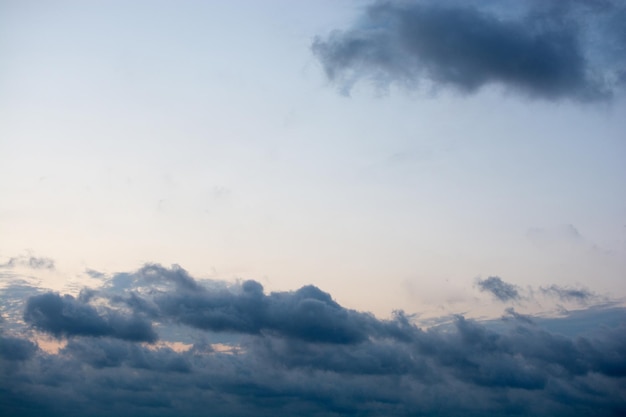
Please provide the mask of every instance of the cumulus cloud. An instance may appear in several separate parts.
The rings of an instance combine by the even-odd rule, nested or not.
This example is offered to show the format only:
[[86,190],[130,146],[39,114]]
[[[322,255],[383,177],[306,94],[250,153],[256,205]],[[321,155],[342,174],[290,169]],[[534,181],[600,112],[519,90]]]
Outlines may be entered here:
[[70,295],[61,295],[51,292],[31,297],[27,301],[23,319],[36,328],[57,337],[81,335],[86,336],[108,336],[135,341],[153,342],[158,338],[150,323],[135,315],[131,316],[126,316],[115,311],[107,310],[104,314],[100,314],[95,308]]
[[[37,294],[26,301],[25,314],[31,326],[69,339],[56,355],[45,352],[23,337],[12,336],[0,351],[0,414],[16,416],[44,415],[55,416],[105,415],[200,416],[210,412],[222,416],[297,415],[301,416],[380,415],[406,416],[513,415],[619,415],[626,410],[622,395],[626,380],[626,309],[616,307],[609,312],[613,319],[592,336],[569,337],[542,327],[541,322],[509,310],[509,319],[501,322],[498,328],[457,315],[452,327],[419,328],[401,311],[387,321],[339,305],[330,295],[311,285],[292,291],[265,293],[259,283],[250,280],[235,284],[196,280],[181,268],[149,265],[133,273],[117,274],[102,288],[73,297],[53,293]],[[142,343],[143,337],[128,338],[117,323],[130,323],[138,317],[153,325],[159,336],[177,334],[182,328],[193,332],[195,339],[186,350],[177,350],[157,344]],[[240,334],[236,349],[218,349],[211,341],[216,332]],[[550,324],[558,328],[559,318]]]
[[505,282],[499,277],[495,276],[491,276],[484,280],[478,280],[477,285],[480,291],[490,293],[497,299],[503,302],[519,300],[521,297],[516,286]]
[[582,101],[605,99],[616,93],[626,80],[623,55],[626,37],[622,22],[626,14],[626,5],[618,1],[564,1],[559,0],[520,2],[449,1],[419,0],[409,1],[391,0],[375,2],[368,6],[353,27],[314,39],[312,50],[322,64],[328,78],[348,94],[355,81],[366,79],[383,86],[394,82],[411,89],[424,85],[447,88],[471,94],[486,85],[497,84],[528,96],[553,100],[566,98]]
[[154,282],[161,280],[170,280],[175,286],[176,291],[155,292],[145,295],[131,293],[126,297],[119,297],[114,299],[141,313],[148,314],[158,319],[216,332],[232,332],[250,334],[275,334],[286,337],[312,342],[341,343],[356,343],[365,340],[373,328],[380,332],[390,331],[394,329],[386,329],[370,315],[345,309],[332,300],[331,296],[314,286],[306,286],[292,292],[275,292],[268,295],[264,294],[262,285],[254,281],[245,281],[237,289],[236,294],[227,289],[207,290],[200,286],[187,275],[179,271],[174,271],[151,265],[139,271],[138,275],[147,277]]

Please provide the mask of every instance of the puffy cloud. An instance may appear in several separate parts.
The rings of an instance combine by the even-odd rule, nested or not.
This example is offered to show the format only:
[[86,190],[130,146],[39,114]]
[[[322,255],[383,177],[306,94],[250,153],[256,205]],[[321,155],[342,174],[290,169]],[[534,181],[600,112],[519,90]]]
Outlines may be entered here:
[[503,302],[519,300],[521,298],[517,287],[511,284],[505,282],[499,277],[493,276],[483,280],[478,280],[477,285],[480,291],[489,292],[499,300]]
[[49,292],[41,295],[30,297],[27,302],[24,314],[24,320],[38,329],[49,333],[57,337],[81,335],[86,336],[108,336],[135,341],[153,342],[158,338],[151,325],[152,324],[135,315],[128,317],[111,310],[101,314],[93,307],[69,295],[62,296],[56,293]]
[[367,78],[382,86],[394,82],[413,89],[424,82],[436,87],[448,87],[464,92],[473,92],[488,84],[499,84],[532,97],[551,99],[569,98],[581,101],[603,99],[611,96],[625,81],[623,49],[626,38],[620,21],[626,14],[626,5],[617,1],[600,1],[592,2],[551,0],[499,4],[481,1],[410,1],[391,0],[374,2],[368,7],[355,25],[345,31],[335,31],[328,36],[315,38],[312,49],[321,62],[329,79],[339,84],[346,93],[359,78]]
[[[0,366],[0,414],[17,416],[40,415],[58,416],[104,415],[199,416],[210,412],[222,416],[297,415],[305,416],[374,415],[500,416],[523,415],[552,416],[583,415],[621,415],[626,409],[622,396],[626,381],[626,309],[601,310],[613,320],[594,321],[595,334],[571,337],[544,328],[541,320],[519,315],[510,309],[508,319],[494,326],[457,316],[451,327],[418,328],[400,311],[389,321],[342,307],[328,294],[311,285],[294,291],[265,294],[260,284],[250,280],[235,285],[196,280],[181,269],[150,265],[134,273],[117,275],[103,288],[76,298],[49,293],[29,298],[25,314],[40,314],[28,322],[53,334],[69,336],[67,344],[56,354],[46,353],[24,339],[11,338],[0,358],[12,366]],[[141,338],[121,337],[112,319],[114,312],[123,323],[139,317],[155,324],[155,329],[170,336],[182,328],[194,332],[195,342],[187,351],[138,342]],[[226,350],[210,347],[215,331],[241,334],[236,349]],[[598,309],[578,311],[577,321],[598,316]],[[564,319],[552,319],[551,326],[557,329]],[[23,348],[28,353],[19,357],[14,354]]]
[[114,297],[115,301],[125,304],[138,313],[150,315],[161,320],[185,325],[204,330],[252,334],[272,334],[310,342],[343,343],[348,344],[361,342],[372,334],[387,336],[393,335],[395,324],[378,322],[372,315],[343,308],[332,299],[330,295],[311,285],[289,292],[274,292],[265,296],[261,283],[247,280],[234,290],[226,288],[208,289],[201,286],[177,266],[170,270],[154,265],[148,265],[140,270],[132,279],[140,285],[147,283],[172,284],[171,291],[154,291],[144,294],[131,291],[125,296]]

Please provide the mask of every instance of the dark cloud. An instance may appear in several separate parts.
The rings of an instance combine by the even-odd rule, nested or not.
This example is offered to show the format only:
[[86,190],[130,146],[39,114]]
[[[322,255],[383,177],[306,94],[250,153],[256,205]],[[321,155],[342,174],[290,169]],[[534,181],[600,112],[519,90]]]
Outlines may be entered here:
[[516,286],[505,282],[499,277],[493,276],[483,280],[478,280],[477,284],[480,291],[489,292],[499,300],[503,302],[519,300],[521,297]]
[[34,343],[26,339],[8,336],[0,334],[0,357],[9,361],[22,361],[30,358],[34,355],[38,348]]
[[57,337],[66,337],[79,335],[88,336],[108,336],[136,341],[154,342],[157,337],[150,323],[135,315],[127,317],[115,311],[108,310],[104,314],[100,314],[94,307],[78,300],[70,295],[61,295],[50,292],[40,295],[29,297],[24,314],[24,320],[36,328],[49,333]]
[[[451,327],[418,328],[405,313],[397,312],[391,320],[381,320],[367,313],[345,309],[324,292],[311,285],[298,290],[265,294],[259,282],[247,281],[233,285],[196,280],[179,267],[167,268],[150,264],[135,273],[119,274],[98,291],[85,291],[77,298],[50,293],[29,298],[25,311],[30,323],[53,334],[71,336],[56,355],[37,349],[29,340],[12,337],[0,353],[0,414],[15,416],[106,416],[110,415],[165,416],[183,415],[258,416],[289,415],[309,416],[382,415],[405,416],[519,416],[622,415],[626,409],[623,397],[626,380],[626,312],[623,308],[578,311],[575,320],[583,323],[589,311],[598,332],[573,338],[544,328],[541,321],[508,309],[508,320],[501,321],[498,328],[457,315]],[[182,328],[195,332],[195,341],[184,350],[140,342],[141,338],[120,337],[113,317],[126,324],[139,317],[154,324],[160,334],[174,335]],[[215,331],[241,334],[237,346],[225,351],[211,341]],[[561,319],[554,318],[550,326],[558,328]]]
[[167,347],[156,349],[146,349],[136,344],[114,339],[103,339],[95,343],[87,338],[74,338],[68,342],[67,346],[63,348],[61,354],[70,356],[81,362],[98,369],[125,366],[135,369],[143,369],[158,372],[170,372],[187,373],[191,371],[191,365],[188,359]]
[[622,2],[602,1],[589,2],[552,0],[541,2],[512,3],[437,1],[432,0],[416,1],[375,1],[367,7],[357,23],[347,30],[333,32],[329,36],[316,38],[312,46],[313,52],[320,60],[329,79],[338,84],[347,94],[355,82],[364,77],[382,86],[395,82],[409,88],[415,88],[424,83],[434,87],[448,87],[463,92],[473,92],[488,84],[498,84],[530,96],[552,100],[566,98],[584,101],[609,98],[624,81],[623,52],[625,38],[622,24],[618,24],[620,15],[624,16],[626,7]]
[[204,330],[253,334],[274,334],[310,342],[343,343],[348,344],[362,342],[372,333],[388,336],[394,333],[394,325],[379,322],[371,315],[346,309],[337,304],[330,295],[313,286],[306,286],[291,292],[274,292],[268,295],[264,294],[262,285],[254,281],[245,281],[235,289],[221,288],[209,290],[201,286],[177,266],[170,270],[156,265],[150,265],[141,269],[133,279],[140,285],[147,283],[173,284],[172,290],[155,291],[143,295],[132,291],[124,296],[113,297],[119,303],[123,303],[138,313],[147,314],[157,319],[185,325]]

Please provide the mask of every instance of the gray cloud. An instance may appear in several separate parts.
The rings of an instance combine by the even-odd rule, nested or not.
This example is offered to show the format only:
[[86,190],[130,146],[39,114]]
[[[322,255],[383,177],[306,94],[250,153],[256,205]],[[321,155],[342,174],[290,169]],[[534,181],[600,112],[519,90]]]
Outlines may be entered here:
[[521,298],[517,287],[511,284],[505,282],[499,277],[493,276],[483,280],[478,280],[477,284],[480,291],[485,292],[489,292],[499,300],[503,302],[519,300]]
[[22,361],[31,358],[37,350],[37,345],[30,341],[22,338],[7,336],[0,334],[0,357],[9,361]]
[[0,264],[0,268],[13,268],[17,266],[21,266],[26,267],[33,269],[42,269],[55,270],[55,264],[54,260],[45,257],[27,256],[22,255],[22,256],[11,257],[6,263]]
[[540,288],[541,292],[547,295],[556,297],[563,301],[576,301],[580,303],[584,303],[597,298],[597,295],[590,291],[586,289],[582,288],[569,288],[563,287],[556,285],[551,285],[549,286]]
[[[490,293],[499,301],[504,302],[526,300],[536,300],[537,291],[529,287],[526,292],[514,285],[506,282],[496,275],[483,280],[477,280],[477,286],[480,291]],[[554,284],[547,286],[541,286],[536,290],[542,295],[565,302],[573,302],[582,305],[607,299],[585,288],[564,287]],[[507,313],[510,318],[521,319],[522,317],[512,309],[507,309]]]
[[172,372],[181,373],[187,373],[191,371],[191,365],[189,361],[184,355],[180,355],[169,348],[162,348],[154,350],[146,349],[134,343],[127,343],[118,339],[103,339],[94,344],[92,340],[85,338],[73,338],[63,350],[63,354],[70,356],[81,362],[98,369],[105,368],[112,368],[126,366],[133,369],[142,369],[164,373]]
[[[0,353],[0,414],[16,416],[144,415],[157,416],[201,416],[209,412],[223,416],[267,416],[279,414],[306,416],[374,415],[515,416],[621,415],[626,411],[622,393],[626,379],[626,309],[589,310],[597,330],[593,336],[569,337],[542,327],[542,321],[508,311],[515,320],[503,320],[496,328],[457,315],[452,327],[437,327],[425,330],[416,326],[400,311],[390,320],[380,320],[367,313],[345,309],[324,292],[311,285],[294,291],[265,294],[259,282],[247,281],[235,285],[196,280],[179,267],[167,268],[150,264],[137,272],[115,275],[103,289],[83,293],[77,298],[50,293],[29,298],[25,312],[42,316],[28,322],[54,334],[70,336],[67,345],[54,355],[38,349],[28,340],[13,336]],[[181,351],[138,342],[141,338],[120,337],[111,318],[115,315],[125,323],[139,317],[154,324],[160,335],[175,335],[182,327],[194,332],[195,340],[189,350]],[[236,351],[222,352],[210,346],[215,331],[241,334]],[[585,322],[586,310],[576,313],[575,322]],[[551,327],[558,329],[563,318],[552,319]],[[597,326],[600,316],[605,326]],[[20,349],[28,353],[16,356]]]
[[333,300],[330,295],[311,285],[289,292],[274,292],[268,295],[264,294],[262,285],[254,281],[245,281],[236,288],[204,288],[180,268],[167,269],[157,265],[149,265],[139,270],[132,279],[139,285],[150,283],[166,285],[163,290],[142,294],[131,291],[125,295],[112,297],[115,302],[124,304],[140,314],[147,314],[156,319],[216,332],[229,332],[249,334],[272,334],[310,342],[341,343],[349,344],[361,342],[374,333],[385,337],[396,334],[396,324],[379,322],[372,315],[343,308]]
[[515,320],[522,323],[530,325],[534,325],[536,323],[535,322],[531,316],[523,314],[521,314],[517,312],[512,307],[508,307],[510,308],[505,309],[505,315],[503,315],[502,320]]
[[150,323],[135,315],[128,317],[117,312],[109,310],[102,315],[93,307],[70,295],[61,295],[50,292],[40,295],[30,297],[27,302],[24,314],[24,320],[38,329],[49,333],[57,337],[81,335],[86,336],[108,336],[135,341],[141,341],[152,342],[156,341],[157,337]]
[[312,46],[313,52],[321,62],[328,77],[347,93],[358,79],[367,79],[381,86],[397,83],[412,90],[425,83],[433,87],[451,88],[466,93],[474,92],[489,84],[498,84],[528,96],[553,100],[567,98],[582,101],[605,99],[614,94],[626,80],[622,56],[626,38],[620,19],[625,16],[626,6],[618,1],[556,1],[496,4],[492,2],[420,1],[375,1],[367,8],[357,23],[347,30],[333,32],[329,36],[316,38]]

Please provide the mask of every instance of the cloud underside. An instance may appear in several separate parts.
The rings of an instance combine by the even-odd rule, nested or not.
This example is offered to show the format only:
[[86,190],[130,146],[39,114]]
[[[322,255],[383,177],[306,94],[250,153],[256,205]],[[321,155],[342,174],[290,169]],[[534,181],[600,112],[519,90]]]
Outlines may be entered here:
[[[148,415],[152,416],[199,415],[243,416],[288,415],[313,416],[435,415],[439,416],[482,415],[619,415],[626,411],[622,394],[626,385],[626,341],[623,308],[610,313],[622,318],[621,326],[606,326],[590,337],[568,337],[545,330],[528,317],[509,311],[503,331],[496,331],[483,324],[457,316],[453,328],[420,329],[400,311],[389,321],[340,306],[330,295],[311,285],[295,291],[266,294],[259,282],[246,281],[236,285],[196,280],[182,269],[148,265],[134,273],[116,275],[99,290],[86,290],[76,297],[53,293],[35,294],[25,302],[23,318],[31,328],[67,342],[57,354],[46,353],[18,333],[0,335],[0,414],[16,416]],[[189,350],[176,351],[159,342],[187,333]],[[237,336],[237,349],[219,350],[214,340],[224,335]]]
[[610,2],[549,1],[509,4],[508,10],[520,9],[513,14],[495,8],[489,2],[417,1],[378,1],[366,8],[359,21],[347,30],[333,32],[328,36],[315,38],[311,49],[322,64],[327,76],[347,94],[358,80],[366,79],[380,86],[396,83],[406,88],[414,89],[424,85],[434,88],[449,88],[466,93],[472,93],[487,85],[496,84],[530,97],[554,100],[566,98],[584,102],[610,98],[623,83],[626,74],[622,57],[626,41],[626,33],[619,22],[626,16],[624,3]]

